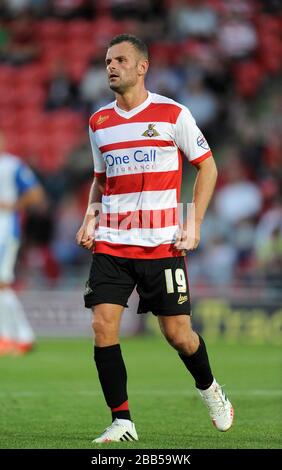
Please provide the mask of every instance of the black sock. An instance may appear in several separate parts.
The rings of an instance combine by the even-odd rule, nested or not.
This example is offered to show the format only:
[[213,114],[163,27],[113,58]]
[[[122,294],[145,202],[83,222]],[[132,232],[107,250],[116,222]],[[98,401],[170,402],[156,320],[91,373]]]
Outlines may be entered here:
[[203,390],[207,389],[211,385],[213,381],[213,377],[210,366],[207,352],[205,344],[203,338],[198,334],[200,342],[199,346],[196,352],[190,356],[184,355],[179,352],[179,356],[195,380],[196,387]]
[[[101,347],[94,346],[94,357],[100,381],[106,402],[112,411],[112,419],[120,418],[123,419],[131,419],[128,407],[127,386],[127,375],[125,365],[122,356],[120,345],[116,344],[111,346]],[[121,408],[122,409],[113,410],[117,408]]]

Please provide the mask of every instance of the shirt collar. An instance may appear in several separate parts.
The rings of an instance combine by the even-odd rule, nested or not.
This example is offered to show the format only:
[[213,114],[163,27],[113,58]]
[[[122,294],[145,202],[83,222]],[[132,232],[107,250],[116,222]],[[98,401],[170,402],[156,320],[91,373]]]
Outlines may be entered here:
[[114,106],[114,108],[117,114],[126,119],[130,119],[130,118],[144,110],[150,104],[152,100],[152,95],[149,91],[148,94],[148,96],[145,101],[138,106],[128,111],[122,109],[118,107],[117,102],[118,101],[115,101]]

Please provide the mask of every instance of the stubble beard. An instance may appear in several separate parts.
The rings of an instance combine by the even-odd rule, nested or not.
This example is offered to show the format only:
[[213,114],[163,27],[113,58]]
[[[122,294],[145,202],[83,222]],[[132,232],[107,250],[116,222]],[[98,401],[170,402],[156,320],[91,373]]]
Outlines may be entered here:
[[121,94],[123,94],[134,85],[134,80],[130,80],[126,83],[121,83],[117,84],[113,83],[109,83],[109,85],[110,89],[116,93],[123,95]]
[[111,90],[116,93],[120,94],[124,94],[126,91],[130,86],[131,85],[126,84],[118,83],[120,84],[111,83],[109,85]]
[[120,85],[109,84],[110,89],[116,93],[120,93],[119,94],[123,93],[124,89],[125,88]]

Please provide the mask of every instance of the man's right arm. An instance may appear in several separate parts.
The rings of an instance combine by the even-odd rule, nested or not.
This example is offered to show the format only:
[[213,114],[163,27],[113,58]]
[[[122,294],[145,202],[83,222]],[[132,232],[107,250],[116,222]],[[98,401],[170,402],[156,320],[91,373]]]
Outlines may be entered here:
[[96,216],[96,212],[95,203],[100,203],[104,192],[106,177],[103,173],[100,177],[95,176],[92,184],[90,190],[88,204],[83,223],[77,233],[76,238],[78,245],[90,250],[94,249],[95,241],[95,232]]

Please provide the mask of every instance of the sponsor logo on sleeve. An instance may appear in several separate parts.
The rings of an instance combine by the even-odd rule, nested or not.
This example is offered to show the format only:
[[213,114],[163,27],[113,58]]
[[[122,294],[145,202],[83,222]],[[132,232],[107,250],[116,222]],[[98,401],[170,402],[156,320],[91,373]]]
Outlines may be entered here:
[[202,133],[200,133],[197,138],[197,145],[202,148],[208,151],[210,149],[208,144],[205,138]]

